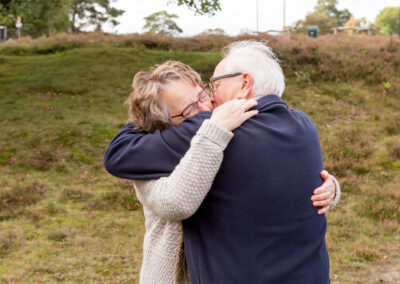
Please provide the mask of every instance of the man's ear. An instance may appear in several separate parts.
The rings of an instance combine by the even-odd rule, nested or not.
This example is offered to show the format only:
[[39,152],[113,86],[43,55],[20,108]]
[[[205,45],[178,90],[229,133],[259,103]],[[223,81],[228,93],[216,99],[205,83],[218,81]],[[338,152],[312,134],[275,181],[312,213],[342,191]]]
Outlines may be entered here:
[[241,75],[242,77],[242,79],[240,93],[238,96],[239,99],[250,99],[252,96],[252,94],[253,78],[249,73],[246,72]]

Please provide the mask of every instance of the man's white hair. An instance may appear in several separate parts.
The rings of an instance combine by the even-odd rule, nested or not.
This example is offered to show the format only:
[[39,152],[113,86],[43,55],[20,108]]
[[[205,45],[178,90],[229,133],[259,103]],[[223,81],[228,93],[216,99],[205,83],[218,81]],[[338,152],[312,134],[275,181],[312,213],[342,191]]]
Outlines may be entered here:
[[223,54],[226,59],[226,63],[225,68],[228,73],[246,72],[252,75],[254,81],[253,84],[252,91],[255,96],[270,94],[275,94],[281,97],[285,88],[285,79],[277,57],[272,50],[267,44],[267,42],[261,42],[253,40],[245,40],[231,43],[223,49]]

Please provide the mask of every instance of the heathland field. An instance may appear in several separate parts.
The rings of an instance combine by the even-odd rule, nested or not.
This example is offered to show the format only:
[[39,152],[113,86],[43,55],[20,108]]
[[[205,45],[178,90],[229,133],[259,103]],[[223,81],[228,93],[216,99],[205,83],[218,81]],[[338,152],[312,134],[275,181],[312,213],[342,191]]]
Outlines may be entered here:
[[[127,120],[127,112],[123,104],[130,91],[131,80],[136,72],[151,65],[171,59],[185,62],[201,73],[205,80],[209,77],[220,58],[219,49],[228,42],[244,38],[210,37],[178,39],[137,36],[110,36],[89,34],[73,37],[63,36],[48,39],[28,40],[0,45],[0,280],[5,283],[53,283],[57,282],[80,283],[138,283],[141,260],[141,251],[144,229],[142,209],[136,198],[130,182],[112,177],[103,169],[103,155],[111,138]],[[333,283],[399,283],[400,277],[400,44],[399,38],[352,36],[325,36],[316,40],[295,36],[289,41],[282,37],[267,37],[281,59],[287,81],[287,88],[283,97],[292,108],[300,109],[309,115],[318,127],[324,158],[324,167],[339,179],[342,186],[342,198],[337,208],[327,214],[328,222],[327,242],[331,261],[331,276]]]

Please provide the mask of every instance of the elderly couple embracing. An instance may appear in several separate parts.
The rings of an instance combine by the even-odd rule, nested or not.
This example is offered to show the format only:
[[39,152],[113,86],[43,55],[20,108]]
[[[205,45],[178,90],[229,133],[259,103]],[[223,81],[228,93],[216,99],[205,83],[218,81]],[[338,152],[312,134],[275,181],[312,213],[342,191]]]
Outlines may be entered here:
[[290,108],[281,98],[285,88],[284,75],[275,54],[265,43],[254,41],[239,41],[225,47],[223,60],[217,65],[208,85],[204,86],[198,73],[184,63],[169,61],[136,74],[133,80],[133,90],[128,100],[130,120],[113,139],[106,153],[104,162],[107,170],[115,176],[133,180],[137,196],[143,206],[146,230],[143,246],[143,256],[140,283],[190,283],[194,284],[261,283],[329,283],[329,260],[325,242],[326,223],[325,212],[333,208],[340,198],[340,188],[336,180],[323,169],[322,155],[317,130],[310,118],[301,111]]

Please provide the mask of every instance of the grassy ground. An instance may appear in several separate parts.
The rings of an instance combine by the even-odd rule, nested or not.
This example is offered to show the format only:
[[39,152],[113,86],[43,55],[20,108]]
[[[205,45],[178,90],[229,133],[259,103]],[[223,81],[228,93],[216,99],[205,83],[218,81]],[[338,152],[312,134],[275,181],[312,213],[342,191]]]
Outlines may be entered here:
[[[127,117],[123,102],[129,93],[131,80],[135,72],[148,66],[170,59],[179,60],[189,64],[208,78],[219,59],[219,53],[156,51],[140,48],[103,48],[81,48],[48,55],[20,56],[0,55],[0,279],[4,282],[84,282],[137,283],[141,261],[141,247],[144,230],[142,210],[135,197],[129,182],[112,177],[103,170],[102,158],[109,141],[124,123]],[[334,283],[358,283],[392,281],[390,271],[398,271],[400,255],[400,115],[398,111],[399,95],[381,85],[365,85],[360,80],[331,83],[325,81],[311,81],[306,74],[289,72],[285,99],[291,107],[300,109],[310,115],[319,128],[326,168],[339,179],[342,185],[343,196],[338,208],[328,214],[328,231],[327,240],[331,261],[332,279]]]

